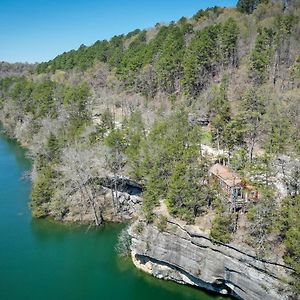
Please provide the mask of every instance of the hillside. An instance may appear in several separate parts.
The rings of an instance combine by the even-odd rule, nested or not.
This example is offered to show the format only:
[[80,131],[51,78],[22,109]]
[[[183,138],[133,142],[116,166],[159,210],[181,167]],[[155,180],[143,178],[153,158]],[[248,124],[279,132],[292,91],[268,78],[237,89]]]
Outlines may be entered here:
[[[6,131],[29,149],[34,162],[32,174],[33,186],[31,204],[33,215],[38,218],[49,217],[62,221],[100,224],[107,220],[119,221],[139,217],[146,224],[153,224],[163,232],[170,220],[196,227],[206,233],[211,239],[225,244],[234,243],[253,250],[258,258],[275,260],[292,268],[290,286],[296,296],[299,291],[300,187],[300,1],[253,1],[239,0],[237,9],[216,7],[198,11],[191,19],[185,17],[169,24],[158,24],[147,30],[138,30],[87,46],[83,45],[36,66],[0,64],[0,120]],[[239,180],[241,192],[233,197],[242,197],[246,189],[257,193],[259,200],[239,205],[229,200],[223,186],[211,181],[211,167],[216,163],[227,166],[234,178],[233,189]]]

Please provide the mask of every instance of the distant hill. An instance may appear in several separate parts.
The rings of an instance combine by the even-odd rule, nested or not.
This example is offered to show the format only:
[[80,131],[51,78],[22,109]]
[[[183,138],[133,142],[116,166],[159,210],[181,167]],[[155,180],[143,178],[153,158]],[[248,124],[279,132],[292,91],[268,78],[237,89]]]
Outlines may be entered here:
[[8,63],[3,61],[1,62],[0,63],[0,78],[9,77],[9,76],[24,75],[30,71],[34,71],[36,66],[37,65],[25,63]]

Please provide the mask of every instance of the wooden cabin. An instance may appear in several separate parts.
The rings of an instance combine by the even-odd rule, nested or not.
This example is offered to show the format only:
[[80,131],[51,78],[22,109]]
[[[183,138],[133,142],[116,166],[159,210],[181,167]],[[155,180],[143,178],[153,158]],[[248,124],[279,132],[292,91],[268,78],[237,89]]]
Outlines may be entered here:
[[211,167],[209,171],[210,181],[212,182],[216,182],[226,194],[228,202],[231,204],[231,208],[234,210],[238,209],[243,208],[249,203],[253,203],[257,202],[259,198],[259,194],[257,190],[252,186],[244,182],[240,177],[240,176],[233,171],[228,167],[217,163]]

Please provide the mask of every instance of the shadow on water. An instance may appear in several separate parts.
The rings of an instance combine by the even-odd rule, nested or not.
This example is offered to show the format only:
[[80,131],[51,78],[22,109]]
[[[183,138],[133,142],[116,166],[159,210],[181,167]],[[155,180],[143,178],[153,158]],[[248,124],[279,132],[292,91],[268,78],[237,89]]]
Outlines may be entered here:
[[140,270],[135,267],[130,257],[124,258],[118,258],[118,268],[121,273],[132,273],[137,278],[144,283],[153,287],[153,289],[162,289],[167,291],[170,293],[178,295],[178,299],[199,300],[213,299],[220,300],[232,300],[232,298],[228,296],[223,296],[219,294],[201,289],[193,286],[186,285],[182,285],[171,281],[155,278],[155,277]]

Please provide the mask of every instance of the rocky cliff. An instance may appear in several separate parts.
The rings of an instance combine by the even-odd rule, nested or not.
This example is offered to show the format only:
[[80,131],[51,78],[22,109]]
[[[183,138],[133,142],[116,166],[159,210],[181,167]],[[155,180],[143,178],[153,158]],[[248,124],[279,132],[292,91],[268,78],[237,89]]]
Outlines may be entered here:
[[290,295],[284,282],[291,270],[285,266],[274,262],[259,260],[251,250],[244,251],[233,245],[226,245],[214,242],[206,235],[193,232],[190,227],[168,222],[167,228],[160,232],[155,225],[147,225],[140,221],[136,221],[129,229],[129,233],[132,239],[131,247],[131,251],[134,264],[140,269],[162,279],[172,280],[182,284],[187,284],[202,288],[223,294],[227,294],[239,299],[251,300],[258,299],[290,299]]

